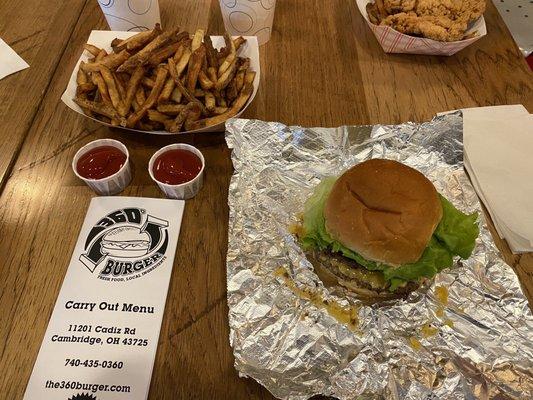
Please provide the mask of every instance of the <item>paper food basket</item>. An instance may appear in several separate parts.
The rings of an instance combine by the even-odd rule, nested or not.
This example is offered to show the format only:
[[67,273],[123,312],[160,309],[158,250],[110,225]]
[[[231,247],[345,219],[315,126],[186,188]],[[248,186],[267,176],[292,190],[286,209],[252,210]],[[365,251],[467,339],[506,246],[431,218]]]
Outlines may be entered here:
[[399,32],[388,26],[379,26],[370,22],[366,9],[366,5],[374,0],[356,0],[359,10],[381,46],[386,53],[400,53],[430,55],[441,55],[450,56],[465,48],[487,34],[486,25],[483,16],[473,23],[466,32],[467,35],[476,32],[476,36],[464,40],[452,42],[442,42],[426,38],[410,36]]
[[[66,89],[60,98],[68,107],[84,116],[107,126],[148,134],[171,135],[186,133],[214,132],[223,131],[225,126],[225,122],[200,129],[184,132],[176,133],[172,133],[164,131],[146,131],[130,128],[113,126],[97,119],[87,116],[77,104],[73,100],[76,94],[76,75],[81,61],[86,61],[92,56],[84,49],[72,73]],[[258,90],[260,79],[260,67],[258,43],[256,36],[245,36],[246,42],[238,50],[238,56],[250,58],[250,70],[257,72],[253,84],[253,92],[246,104],[234,117],[239,117],[253,100]],[[111,51],[111,42],[114,38],[125,39],[139,32],[105,31],[92,31],[86,43],[92,44],[109,52]],[[223,36],[211,36],[213,46],[218,49],[225,45]]]

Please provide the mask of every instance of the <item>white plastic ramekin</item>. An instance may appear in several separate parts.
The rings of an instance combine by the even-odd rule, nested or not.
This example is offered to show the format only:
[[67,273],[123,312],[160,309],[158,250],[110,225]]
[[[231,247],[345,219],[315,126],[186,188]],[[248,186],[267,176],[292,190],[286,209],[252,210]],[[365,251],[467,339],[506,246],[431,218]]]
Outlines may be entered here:
[[[78,150],[73,159],[72,164],[72,168],[76,176],[84,182],[99,195],[114,195],[124,190],[131,181],[132,176],[129,157],[129,153],[125,145],[118,141],[113,139],[98,139],[87,144]],[[80,175],[77,170],[77,163],[81,156],[93,149],[102,146],[110,146],[120,149],[126,156],[126,160],[123,166],[114,174],[108,177],[100,179],[89,179]]]
[[[203,183],[203,178],[205,166],[205,160],[202,153],[196,148],[190,145],[178,143],[179,144],[172,144],[159,149],[151,158],[149,162],[148,169],[151,178],[156,182],[159,187],[165,194],[169,198],[185,200],[192,198],[197,194],[202,187]],[[177,149],[181,149],[189,151],[196,155],[200,158],[202,166],[200,171],[196,177],[189,181],[181,184],[173,185],[161,182],[156,179],[153,173],[153,166],[157,158],[162,154],[170,150],[175,150]]]

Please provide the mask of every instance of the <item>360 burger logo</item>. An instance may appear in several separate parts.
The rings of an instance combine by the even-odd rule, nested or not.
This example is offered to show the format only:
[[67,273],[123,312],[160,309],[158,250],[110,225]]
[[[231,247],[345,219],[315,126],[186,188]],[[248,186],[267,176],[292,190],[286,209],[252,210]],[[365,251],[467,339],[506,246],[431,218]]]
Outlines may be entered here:
[[93,273],[98,269],[98,278],[110,281],[125,281],[140,277],[153,270],[165,260],[165,254],[169,241],[167,229],[169,225],[168,221],[147,214],[144,209],[134,208],[124,208],[110,213],[97,222],[88,234],[84,248],[84,252],[80,257],[80,261]]

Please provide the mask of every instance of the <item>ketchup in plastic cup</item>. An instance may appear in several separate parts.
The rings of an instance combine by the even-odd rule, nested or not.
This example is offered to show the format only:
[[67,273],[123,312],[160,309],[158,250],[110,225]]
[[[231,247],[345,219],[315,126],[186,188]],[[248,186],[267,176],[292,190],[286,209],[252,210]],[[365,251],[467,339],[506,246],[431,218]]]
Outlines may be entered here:
[[82,180],[98,194],[103,195],[111,195],[119,193],[128,185],[131,180],[131,171],[129,161],[129,153],[127,149],[121,142],[111,139],[100,139],[89,143],[81,148],[75,155],[72,163],[72,167],[76,176]]
[[104,145],[90,150],[81,156],[77,162],[76,169],[80,176],[89,179],[99,179],[106,178],[118,172],[125,163],[127,157],[121,150],[114,146]]
[[194,147],[186,144],[172,144],[157,151],[150,160],[148,168],[151,177],[165,194],[168,198],[183,199],[189,199],[195,196],[203,185],[203,174],[205,163],[204,157],[200,151]]

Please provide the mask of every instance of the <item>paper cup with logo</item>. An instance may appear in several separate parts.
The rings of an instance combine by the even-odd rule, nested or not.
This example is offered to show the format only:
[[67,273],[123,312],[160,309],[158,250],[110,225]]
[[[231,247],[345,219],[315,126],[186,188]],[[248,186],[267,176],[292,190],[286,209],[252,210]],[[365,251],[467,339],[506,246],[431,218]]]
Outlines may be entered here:
[[[178,143],[166,146],[158,150],[151,158],[149,162],[148,169],[151,178],[156,182],[159,187],[165,194],[169,198],[184,200],[193,198],[203,186],[203,178],[205,166],[205,160],[202,153],[196,148],[190,145]],[[175,150],[180,149],[188,151],[199,157],[201,162],[201,169],[197,176],[190,181],[180,184],[174,185],[161,182],[156,179],[153,172],[154,163],[160,155],[170,150]]]
[[158,0],[98,0],[100,6],[112,31],[143,31],[152,29],[158,23],[160,23],[160,14]]
[[[110,139],[100,139],[91,142],[80,148],[73,158],[72,164],[72,168],[76,176],[84,182],[99,195],[114,195],[124,190],[131,181],[132,176],[129,157],[129,153],[125,145],[116,140]],[[102,179],[89,179],[80,175],[77,170],[77,164],[80,158],[89,151],[100,146],[110,146],[115,147],[121,151],[126,155],[126,160],[123,166],[114,174]]]
[[226,30],[233,36],[257,36],[259,45],[266,43],[270,38],[272,30],[275,10],[276,0],[220,0],[220,5]]
[[487,34],[487,30],[483,16],[473,23],[466,32],[466,35],[473,35],[467,39],[451,42],[442,42],[426,38],[407,35],[399,32],[389,26],[377,25],[370,22],[366,9],[366,4],[374,2],[374,0],[357,0],[358,7],[361,13],[383,50],[387,53],[397,53],[450,56],[463,49]]

